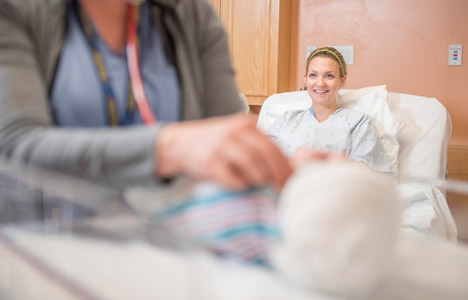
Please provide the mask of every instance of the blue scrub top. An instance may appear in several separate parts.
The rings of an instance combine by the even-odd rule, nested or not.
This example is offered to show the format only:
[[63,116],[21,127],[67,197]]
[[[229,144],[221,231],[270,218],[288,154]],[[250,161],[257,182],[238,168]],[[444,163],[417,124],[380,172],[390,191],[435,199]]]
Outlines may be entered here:
[[[65,41],[51,93],[51,101],[55,124],[59,126],[80,127],[99,127],[108,126],[108,112],[106,106],[105,95],[87,39],[71,6],[68,13],[68,26]],[[149,4],[145,3],[141,10],[141,22],[140,37],[142,48],[140,58],[140,66],[144,84],[144,88],[150,105],[159,122],[172,122],[180,120],[181,110],[181,94],[178,76],[175,68],[169,61],[165,54],[163,40],[151,16]],[[96,42],[105,64],[115,95],[119,117],[123,119],[125,115],[128,96],[129,76],[125,51],[121,54],[115,53],[105,42],[102,38],[98,37]],[[137,108],[133,120],[127,125],[142,124],[143,122]]]

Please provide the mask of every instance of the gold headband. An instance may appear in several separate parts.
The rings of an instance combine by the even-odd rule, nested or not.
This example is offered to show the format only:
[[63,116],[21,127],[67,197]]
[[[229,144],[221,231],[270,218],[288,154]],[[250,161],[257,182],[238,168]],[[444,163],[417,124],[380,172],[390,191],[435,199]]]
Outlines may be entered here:
[[307,61],[307,66],[308,66],[310,62],[315,55],[320,52],[326,52],[330,53],[336,57],[340,65],[343,76],[345,75],[345,73],[343,65],[340,58],[339,58],[337,54],[327,49],[320,49],[313,53],[314,54],[310,56]]

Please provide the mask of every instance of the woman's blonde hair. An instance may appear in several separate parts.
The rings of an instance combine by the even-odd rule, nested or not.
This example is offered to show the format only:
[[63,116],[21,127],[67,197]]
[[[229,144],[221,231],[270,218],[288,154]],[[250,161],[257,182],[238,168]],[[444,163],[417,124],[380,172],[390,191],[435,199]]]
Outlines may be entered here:
[[309,56],[307,60],[306,67],[306,73],[307,75],[308,68],[311,60],[315,57],[327,57],[332,59],[336,61],[340,66],[340,78],[343,78],[346,74],[347,76],[347,71],[346,64],[343,57],[341,53],[334,48],[332,47],[321,47],[323,48],[318,48],[312,52]]

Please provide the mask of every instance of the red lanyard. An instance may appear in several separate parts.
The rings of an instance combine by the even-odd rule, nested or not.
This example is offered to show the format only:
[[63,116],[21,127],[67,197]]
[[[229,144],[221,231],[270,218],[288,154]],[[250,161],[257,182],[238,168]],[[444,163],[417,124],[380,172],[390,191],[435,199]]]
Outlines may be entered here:
[[126,47],[127,55],[127,61],[129,70],[132,89],[137,106],[144,123],[148,125],[155,124],[157,121],[155,116],[148,102],[146,94],[143,86],[138,55],[139,55],[137,42],[138,38],[137,35],[136,16],[137,10],[135,4],[127,3],[127,43]]

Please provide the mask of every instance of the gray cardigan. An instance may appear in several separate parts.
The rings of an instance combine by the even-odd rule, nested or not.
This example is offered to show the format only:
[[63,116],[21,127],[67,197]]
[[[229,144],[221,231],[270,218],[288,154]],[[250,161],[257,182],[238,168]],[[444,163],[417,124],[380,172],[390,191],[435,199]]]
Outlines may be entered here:
[[[0,155],[12,161],[21,161],[77,176],[118,186],[159,182],[153,173],[156,165],[154,145],[161,125],[152,127],[138,126],[127,128],[114,128],[91,129],[54,127],[51,115],[49,94],[63,44],[66,27],[66,0],[0,0]],[[222,25],[207,0],[149,0],[163,37],[168,54],[175,64],[181,84],[182,94],[182,119],[188,120],[232,113],[242,109],[232,69],[226,35]]]

